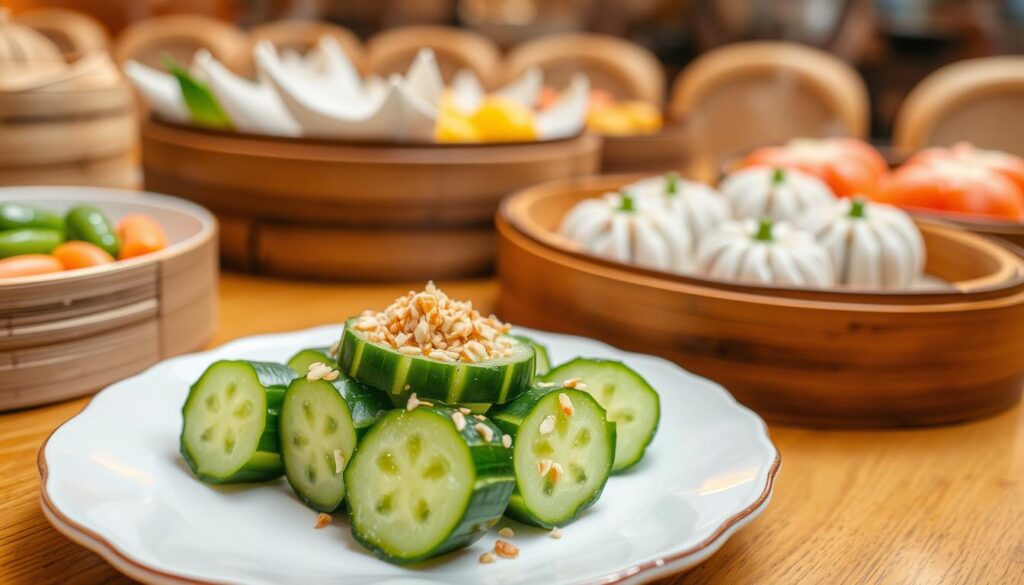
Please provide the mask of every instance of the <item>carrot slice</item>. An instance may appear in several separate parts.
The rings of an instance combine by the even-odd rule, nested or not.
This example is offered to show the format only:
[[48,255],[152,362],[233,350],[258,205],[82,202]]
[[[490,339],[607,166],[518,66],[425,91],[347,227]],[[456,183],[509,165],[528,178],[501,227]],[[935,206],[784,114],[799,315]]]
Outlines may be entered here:
[[114,258],[105,250],[93,244],[82,241],[69,241],[58,246],[50,253],[61,262],[67,270],[90,267],[114,262]]
[[10,257],[0,260],[0,279],[45,274],[63,271],[65,266],[55,257],[45,254],[24,254]]
[[167,236],[161,225],[154,219],[147,215],[139,213],[133,213],[125,216],[118,222],[117,229],[121,242],[119,258],[126,259],[151,253],[167,247]]

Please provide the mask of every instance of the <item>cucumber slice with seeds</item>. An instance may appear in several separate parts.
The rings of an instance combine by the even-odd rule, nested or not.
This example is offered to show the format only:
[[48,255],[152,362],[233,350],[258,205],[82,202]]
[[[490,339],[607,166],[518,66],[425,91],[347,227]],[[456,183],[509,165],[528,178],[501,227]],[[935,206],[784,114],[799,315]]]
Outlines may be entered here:
[[453,404],[474,403],[500,404],[512,399],[528,389],[534,375],[534,349],[528,344],[515,344],[512,357],[469,363],[463,362],[451,363],[420,356],[405,355],[391,348],[368,341],[362,334],[354,329],[355,319],[349,319],[343,333],[338,363],[341,370],[362,383],[403,398],[415,392],[419,398],[437,400]]
[[301,350],[291,357],[286,364],[300,376],[305,376],[311,364],[319,362],[337,369],[336,360],[329,354],[330,348],[324,347],[310,348]]
[[618,472],[638,463],[655,434],[660,416],[660,401],[657,392],[637,373],[621,362],[609,360],[576,358],[551,370],[548,374],[541,376],[539,380],[560,384],[569,379],[578,378],[586,385],[585,391],[592,395],[606,410],[608,419],[616,423],[617,438],[613,471]]
[[491,419],[513,438],[514,463],[517,485],[505,514],[518,521],[548,529],[569,524],[599,499],[611,472],[615,456],[616,424],[607,420],[605,411],[595,399],[584,391],[555,387],[532,389],[509,404],[494,409]]
[[548,350],[546,346],[526,336],[518,335],[511,336],[523,343],[531,345],[535,351],[535,375],[540,376],[547,373],[551,368],[551,364]]
[[180,439],[182,455],[198,479],[212,483],[237,483],[263,481],[279,477],[283,472],[278,439],[278,413],[287,385],[296,375],[291,369],[280,364],[239,360],[235,361],[219,361],[211,365],[191,388],[183,409],[183,426]]
[[[345,472],[349,516],[354,538],[380,558],[395,563],[410,563],[425,560],[468,545],[482,537],[497,521],[505,509],[515,485],[512,469],[512,451],[501,444],[501,431],[490,421],[467,417],[465,426],[460,432],[453,419],[457,409],[438,404],[430,407],[421,406],[411,411],[395,410],[388,412],[363,438]],[[490,431],[482,434],[474,427],[481,423]]]

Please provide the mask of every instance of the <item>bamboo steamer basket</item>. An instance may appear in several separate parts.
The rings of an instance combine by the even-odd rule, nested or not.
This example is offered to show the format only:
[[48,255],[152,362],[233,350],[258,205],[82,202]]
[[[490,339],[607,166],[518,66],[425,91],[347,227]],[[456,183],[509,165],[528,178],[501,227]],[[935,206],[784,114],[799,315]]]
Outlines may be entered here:
[[1005,245],[946,224],[919,220],[928,252],[927,273],[950,282],[948,289],[907,292],[870,292],[851,290],[806,290],[751,286],[662,273],[605,261],[574,252],[555,231],[562,216],[579,200],[614,189],[627,182],[621,178],[600,177],[582,180],[557,182],[529,188],[505,200],[498,216],[498,272],[501,288],[499,315],[517,324],[595,337],[626,349],[661,355],[697,373],[722,383],[739,399],[771,422],[826,427],[889,427],[943,424],[979,418],[1002,410],[1019,401],[1024,374],[1024,261]]
[[[619,99],[643,100],[664,109],[665,74],[657,57],[640,45],[615,37],[597,34],[565,33],[545,36],[519,45],[511,51],[506,61],[504,82],[510,82],[532,67],[540,67],[547,83],[559,87],[566,85],[577,72],[586,74],[594,87],[606,90]],[[665,116],[665,125],[655,133],[623,136],[604,135],[601,166],[602,172],[608,174],[677,171],[685,169],[691,159],[686,127],[681,120]]]
[[163,195],[84,187],[12,187],[0,189],[0,202],[19,201],[60,211],[85,202],[100,207],[113,218],[139,210],[157,219],[168,233],[170,247],[156,253],[103,266],[48,275],[0,280],[0,410],[28,407],[84,395],[136,373],[165,358],[201,348],[211,339],[216,321],[217,284],[216,223],[210,213],[196,205]]
[[55,44],[33,29],[7,21],[5,12],[0,9],[0,45],[7,46],[0,54],[0,185],[65,183],[129,188],[134,182],[133,150],[136,143],[135,108],[131,90],[103,52],[93,52],[80,57],[72,65],[66,62]]
[[225,265],[261,274],[332,280],[401,280],[468,276],[486,273],[492,266],[494,243],[493,217],[501,197],[534,183],[595,173],[599,164],[601,138],[587,134],[563,140],[526,143],[492,143],[475,145],[362,143],[249,135],[172,124],[153,119],[144,122],[141,139],[146,188],[187,198],[213,210],[225,225],[221,253]]

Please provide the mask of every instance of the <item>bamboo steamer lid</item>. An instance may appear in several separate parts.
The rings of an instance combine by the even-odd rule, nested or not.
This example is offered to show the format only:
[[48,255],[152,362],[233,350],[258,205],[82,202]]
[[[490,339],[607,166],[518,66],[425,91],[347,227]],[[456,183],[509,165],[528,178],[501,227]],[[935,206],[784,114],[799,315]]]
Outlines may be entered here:
[[36,74],[46,71],[59,71],[67,66],[60,50],[53,42],[44,35],[28,27],[11,22],[9,10],[5,8],[0,8],[0,80],[17,78],[27,74]]

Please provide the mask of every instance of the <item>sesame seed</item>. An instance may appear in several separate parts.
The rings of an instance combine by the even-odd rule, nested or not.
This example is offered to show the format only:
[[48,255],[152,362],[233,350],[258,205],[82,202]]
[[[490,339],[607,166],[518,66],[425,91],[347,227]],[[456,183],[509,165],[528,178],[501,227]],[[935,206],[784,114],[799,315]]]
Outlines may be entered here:
[[550,459],[540,459],[537,464],[539,473],[542,477],[547,475],[552,467],[553,463]]
[[486,421],[486,417],[484,415],[480,414],[475,414],[474,417],[476,420],[481,421]]
[[467,422],[466,424],[465,416],[461,412],[457,411],[450,415],[458,431],[462,432],[461,431],[465,429]]
[[407,411],[411,411],[415,409],[419,406],[420,402],[417,398],[416,393],[412,393],[409,397],[407,401],[406,408]]
[[322,379],[328,381],[333,381],[339,378],[340,372],[332,369],[331,371],[324,375]]
[[403,346],[398,349],[399,353],[406,355],[422,355],[422,349],[418,347],[412,346]]
[[485,442],[491,442],[493,438],[493,430],[485,424],[481,423],[474,424],[474,428],[478,432]]
[[334,342],[330,347],[328,351],[328,355],[332,357],[337,357],[338,355],[340,344],[340,340]]
[[337,449],[333,451],[334,462],[335,464],[335,473],[340,474],[344,469],[345,463],[345,459],[340,449]]
[[505,434],[502,438],[502,445],[506,448],[511,448],[512,444],[512,437],[509,435]]
[[535,386],[539,388],[551,388],[557,386],[557,384],[548,382],[535,382]]
[[468,408],[464,407],[459,407],[459,411],[465,415],[469,415],[472,411]]
[[490,552],[486,552],[481,554],[479,558],[479,564],[490,564],[496,562],[496,556]]
[[498,532],[499,535],[505,538],[514,538],[515,534],[513,529],[509,527],[502,527]]
[[542,421],[539,426],[539,431],[541,435],[546,435],[550,433],[554,430],[556,422],[554,415],[547,415]]
[[580,378],[574,378],[568,379],[563,382],[563,386],[567,388],[576,388],[581,382]]
[[550,533],[550,537],[554,539],[558,539],[562,538],[563,534],[563,532],[561,529],[557,527],[552,529]]

